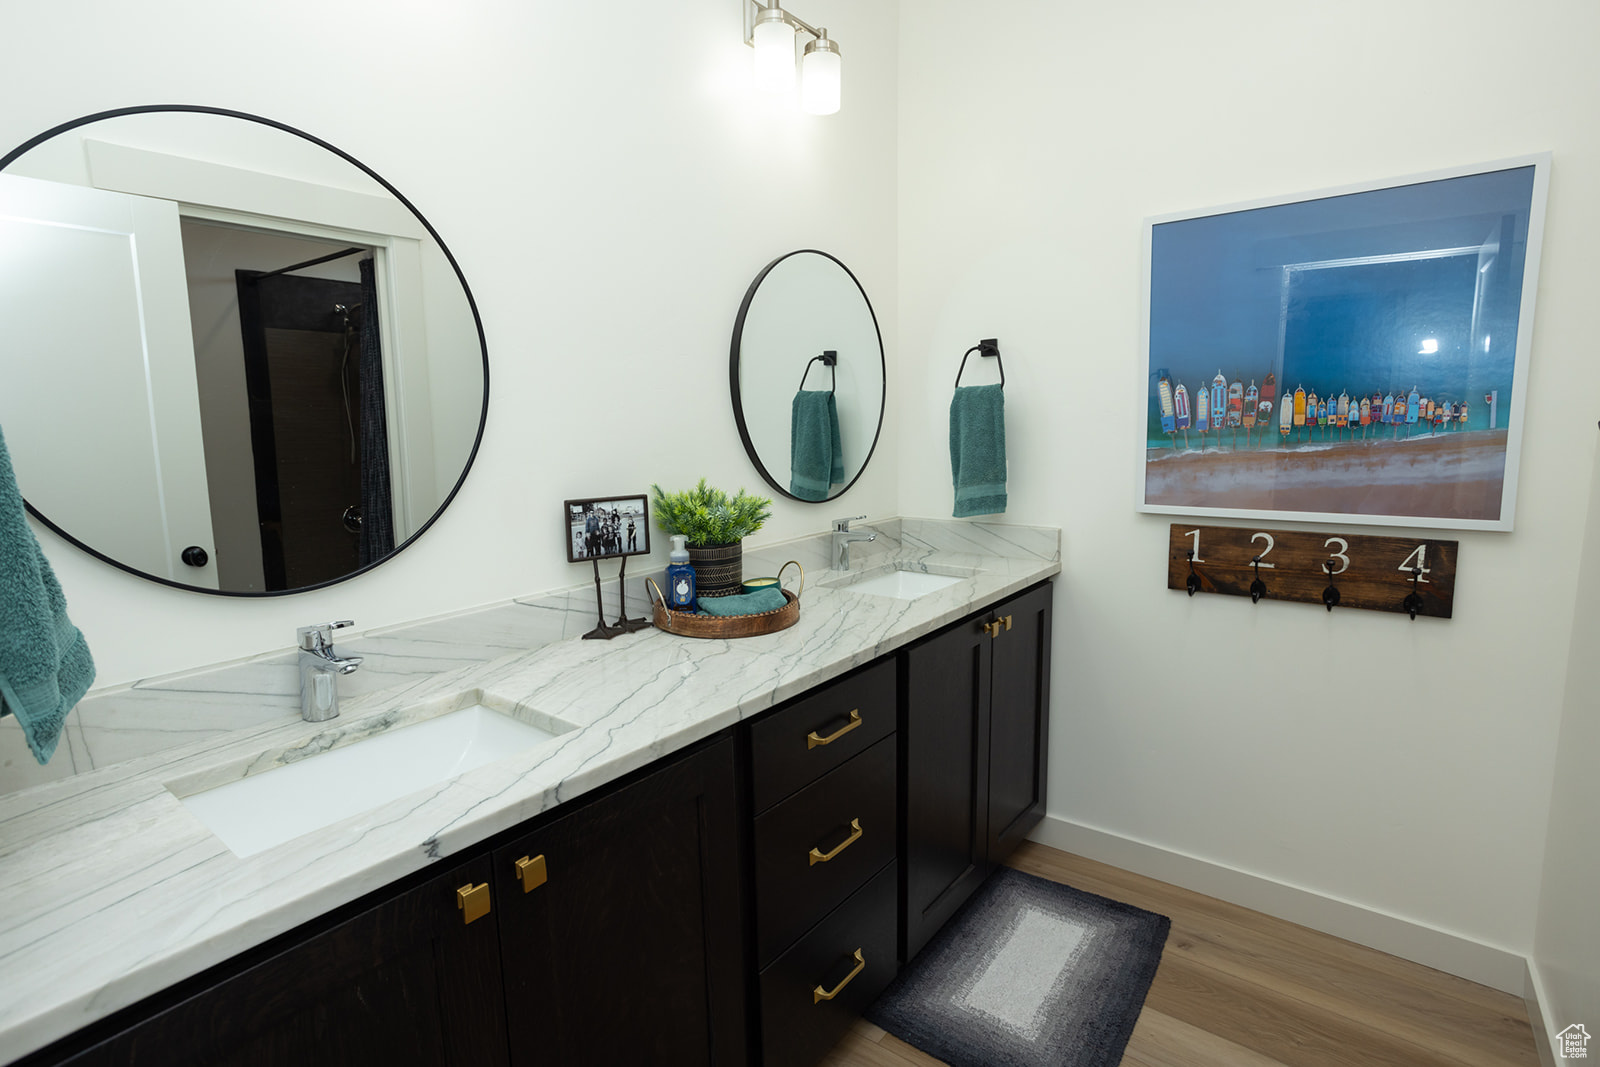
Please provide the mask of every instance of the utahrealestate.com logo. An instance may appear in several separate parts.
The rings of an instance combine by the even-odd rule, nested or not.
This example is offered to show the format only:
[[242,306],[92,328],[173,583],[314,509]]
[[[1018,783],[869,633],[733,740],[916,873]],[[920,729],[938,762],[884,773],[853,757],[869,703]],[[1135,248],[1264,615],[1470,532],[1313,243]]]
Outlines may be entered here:
[[1587,1059],[1587,1043],[1590,1037],[1583,1025],[1575,1024],[1555,1035],[1558,1056],[1565,1059]]

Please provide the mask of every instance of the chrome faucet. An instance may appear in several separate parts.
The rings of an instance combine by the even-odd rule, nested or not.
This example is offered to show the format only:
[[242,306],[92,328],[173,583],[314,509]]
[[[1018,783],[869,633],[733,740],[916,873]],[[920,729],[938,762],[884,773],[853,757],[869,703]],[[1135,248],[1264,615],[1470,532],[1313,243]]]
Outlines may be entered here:
[[302,716],[306,722],[320,722],[338,717],[338,693],[335,676],[353,673],[364,660],[359,656],[341,656],[335,652],[332,643],[332,630],[352,626],[351,619],[317,626],[297,628],[298,654]]
[[850,522],[865,519],[865,515],[835,519],[832,523],[833,534],[832,539],[833,547],[832,556],[834,569],[848,572],[850,565],[850,544],[858,542],[870,542],[876,539],[876,533],[863,534],[850,532]]

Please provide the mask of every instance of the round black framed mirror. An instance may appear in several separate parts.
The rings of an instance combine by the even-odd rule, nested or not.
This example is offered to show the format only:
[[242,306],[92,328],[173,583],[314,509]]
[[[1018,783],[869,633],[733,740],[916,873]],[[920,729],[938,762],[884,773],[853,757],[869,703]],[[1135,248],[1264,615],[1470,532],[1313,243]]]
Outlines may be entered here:
[[0,158],[0,313],[9,342],[0,354],[0,422],[29,513],[78,547],[123,570],[163,584],[225,596],[276,596],[326,586],[368,571],[416,541],[454,498],[477,454],[487,410],[489,369],[481,321],[466,279],[436,230],[395,187],[353,156],[311,134],[257,115],[193,105],[150,105],[95,113],[45,131]]
[[776,258],[757,275],[743,299],[733,330],[730,364],[730,385],[734,415],[746,452],[765,481],[784,496],[811,503],[838,498],[859,478],[874,452],[882,424],[886,391],[886,366],[879,327],[870,302],[857,277],[836,257],[815,249],[800,249]]

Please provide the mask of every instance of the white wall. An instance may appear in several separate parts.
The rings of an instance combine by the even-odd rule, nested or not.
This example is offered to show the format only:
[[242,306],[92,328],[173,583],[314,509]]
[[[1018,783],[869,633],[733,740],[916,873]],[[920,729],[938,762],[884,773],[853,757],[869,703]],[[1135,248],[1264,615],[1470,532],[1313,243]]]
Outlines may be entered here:
[[[900,163],[901,511],[948,516],[952,497],[944,445],[951,383],[962,352],[981,337],[999,337],[1007,370],[1010,520],[1062,526],[1064,555],[1055,631],[1050,813],[1057,818],[1287,884],[1525,956],[1531,948],[1590,469],[1599,368],[1593,358],[1592,301],[1600,273],[1590,250],[1600,236],[1600,127],[1593,122],[1600,77],[1588,54],[1600,34],[1600,8],[1588,0],[1547,0],[1511,7],[1486,0],[1304,4],[1241,0],[1196,5],[1152,0],[1095,4],[923,0],[901,28]],[[1169,592],[1164,588],[1168,518],[1133,512],[1134,449],[1144,412],[1137,361],[1142,218],[1547,149],[1555,152],[1514,534],[1462,534],[1454,620],[1448,622]],[[1388,691],[1408,678],[1416,696],[1350,699],[1351,686]]]
[[1600,614],[1594,607],[1600,596],[1600,466],[1597,462],[1591,486],[1586,538],[1576,588],[1578,600],[1573,618],[1565,707],[1561,724],[1533,963],[1544,1000],[1542,1007],[1548,1029],[1555,1034],[1573,1024],[1600,1018],[1600,921],[1595,904],[1600,878],[1600,771],[1600,701],[1595,682],[1594,651],[1600,647]]
[[[453,507],[419,543],[371,574],[323,591],[263,601],[211,597],[159,587],[113,570],[39,530],[106,685],[290,646],[295,625],[344,617],[367,629],[584,581],[585,570],[565,563],[560,510],[562,499],[688,485],[703,474],[731,488],[762,484],[741,449],[729,407],[726,366],[734,316],[753,276],[781,252],[823,247],[850,265],[874,300],[895,374],[895,4],[810,0],[806,17],[826,23],[846,54],[844,111],[826,120],[778,111],[747,92],[748,59],[735,0],[592,3],[514,0],[447,6],[413,0],[228,6],[194,0],[159,0],[134,7],[102,1],[64,6],[7,4],[6,39],[23,43],[0,70],[0,144],[8,148],[60,122],[103,109],[157,102],[197,102],[272,117],[336,144],[393,182],[437,228],[460,262],[482,313],[491,360],[492,400],[479,460]],[[830,514],[897,512],[893,416],[877,461],[847,497],[829,510],[782,501],[758,542],[820,531]]]

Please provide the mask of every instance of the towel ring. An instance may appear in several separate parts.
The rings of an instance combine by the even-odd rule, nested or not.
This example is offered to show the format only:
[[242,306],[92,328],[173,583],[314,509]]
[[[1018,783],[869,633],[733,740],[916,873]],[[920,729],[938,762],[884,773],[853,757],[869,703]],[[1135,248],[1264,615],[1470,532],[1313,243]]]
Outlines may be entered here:
[[962,374],[967,360],[973,352],[979,352],[981,357],[992,357],[996,359],[1000,375],[1000,384],[1003,388],[1005,381],[1004,371],[997,340],[993,339],[983,339],[964,354],[955,382],[955,387],[959,388]]
[[832,379],[829,392],[833,394],[836,389],[836,375],[837,353],[833,350],[826,350],[820,355],[812,358],[806,365],[799,388],[803,390],[811,365],[819,361],[831,369]]

